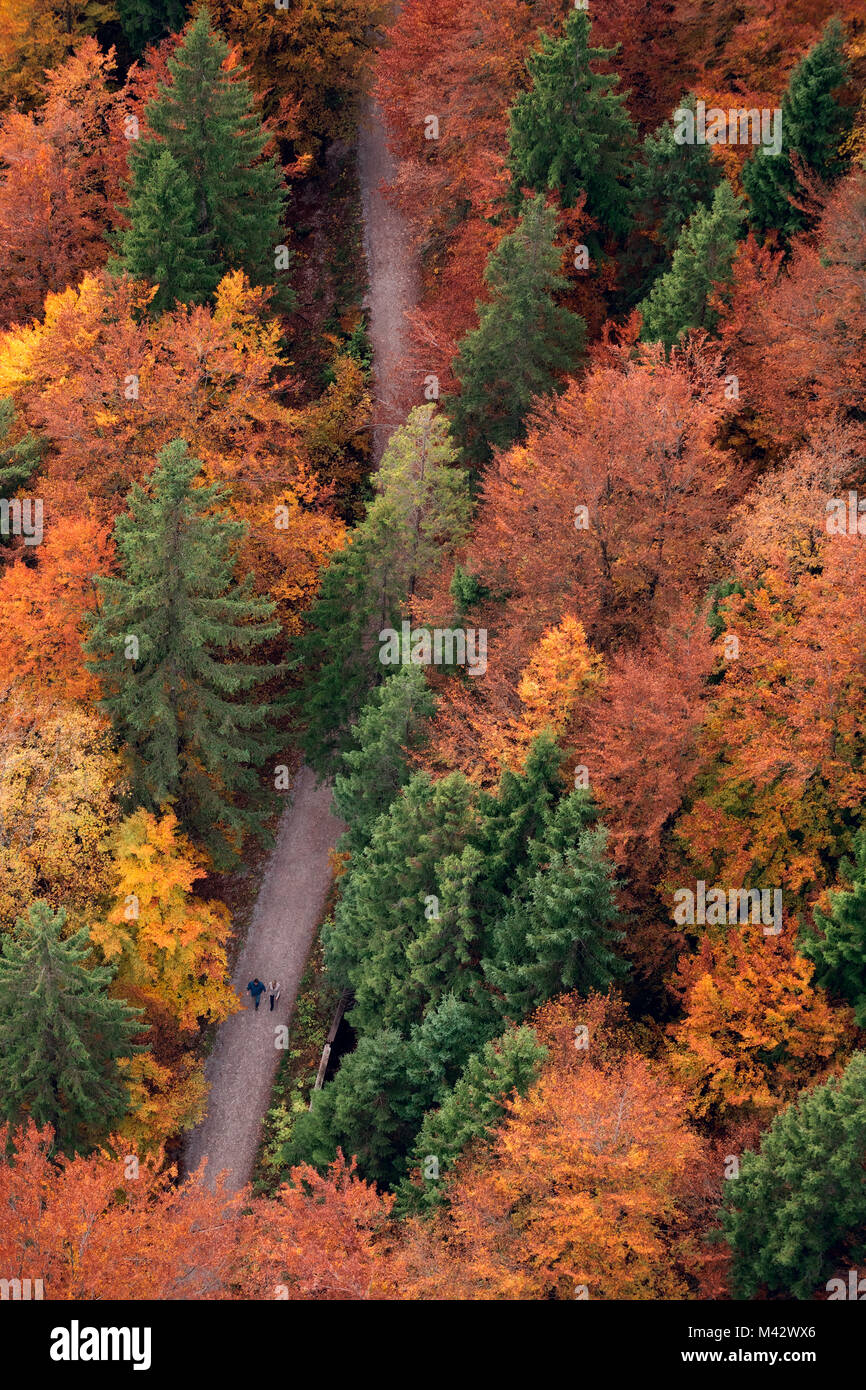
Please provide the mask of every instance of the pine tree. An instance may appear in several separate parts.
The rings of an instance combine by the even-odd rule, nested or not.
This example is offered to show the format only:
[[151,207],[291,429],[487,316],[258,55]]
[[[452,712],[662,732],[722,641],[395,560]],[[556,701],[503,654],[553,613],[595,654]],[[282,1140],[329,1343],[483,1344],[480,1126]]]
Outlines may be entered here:
[[117,1067],[117,1060],[144,1050],[131,1041],[142,1032],[141,1011],[107,995],[114,973],[112,968],[88,966],[91,950],[86,928],[63,940],[66,910],[53,911],[46,902],[33,902],[26,918],[18,919],[16,933],[3,938],[0,959],[0,1114],[14,1125],[30,1117],[40,1126],[50,1124],[54,1129],[54,1147],[67,1154],[88,1153],[129,1109],[129,1096]]
[[150,305],[151,313],[158,314],[174,308],[177,301],[187,304],[203,303],[215,289],[219,278],[208,243],[210,238],[196,233],[197,220],[192,186],[186,174],[167,148],[157,147],[147,178],[143,175],[144,164],[139,166],[139,177],[131,189],[129,215],[131,225],[121,236],[122,267],[132,276],[145,279],[159,287]]
[[[526,1025],[510,1029],[498,1039],[489,1042],[469,1059],[462,1073],[451,1089],[444,1095],[438,1108],[427,1111],[407,1162],[408,1169],[421,1169],[422,1184],[404,1179],[399,1192],[400,1206],[405,1213],[438,1205],[443,1199],[441,1180],[470,1142],[489,1140],[504,1117],[506,1100],[514,1094],[525,1095],[538,1076],[547,1051],[531,1028]],[[425,1169],[431,1157],[436,1160],[437,1178],[425,1176]]]
[[369,693],[389,671],[379,658],[382,650],[377,634],[388,627],[399,631],[403,606],[412,594],[416,578],[445,550],[460,542],[467,530],[470,506],[466,474],[455,466],[455,452],[444,420],[432,405],[415,407],[402,427],[392,435],[377,474],[378,493],[344,549],[334,554],[321,580],[318,597],[308,613],[307,630],[295,645],[294,667],[306,678],[296,700],[306,726],[302,741],[308,762],[320,773],[332,772],[351,739],[351,727]]
[[352,732],[357,747],[346,750],[341,759],[342,772],[334,780],[334,801],[337,811],[348,827],[342,845],[353,854],[359,853],[368,842],[373,824],[384,813],[399,790],[410,778],[408,750],[416,745],[422,723],[434,713],[435,701],[421,667],[406,665],[386,679],[366,703]]
[[854,842],[855,860],[853,864],[843,861],[840,867],[841,876],[849,878],[852,886],[849,891],[830,892],[830,914],[825,914],[818,909],[813,912],[817,932],[806,929],[801,940],[801,953],[814,962],[816,968],[815,983],[852,1004],[858,1027],[866,1027],[866,826],[858,832]]
[[296,1123],[285,1158],[291,1163],[308,1162],[323,1171],[336,1159],[338,1146],[347,1155],[357,1155],[360,1174],[366,1178],[393,1186],[403,1173],[405,1156],[418,1130],[424,1112],[446,1095],[460,1076],[471,1054],[482,1044],[485,1035],[471,1006],[447,994],[412,1030],[408,1038],[393,1029],[385,1027],[362,1037],[355,1051],[344,1059],[334,1079],[313,1097],[312,1109]]
[[777,155],[760,148],[744,166],[742,180],[749,202],[750,222],[757,231],[764,234],[775,229],[788,238],[807,224],[806,214],[790,202],[800,191],[800,182],[791,157],[795,155],[822,179],[831,179],[841,171],[842,161],[839,151],[849,120],[849,113],[834,98],[833,93],[845,80],[847,63],[844,53],[844,31],[838,18],[832,18],[826,25],[820,39],[793,71],[782,104],[782,149]]
[[402,1170],[402,1158],[417,1130],[424,1102],[409,1076],[410,1044],[393,1029],[383,1029],[360,1039],[357,1048],[343,1060],[336,1077],[313,1095],[311,1109],[299,1117],[283,1155],[287,1168],[306,1162],[323,1172],[331,1165],[340,1147],[347,1157],[356,1156],[360,1177],[386,1185],[392,1185]]
[[186,827],[210,847],[220,865],[230,863],[248,827],[260,832],[262,796],[255,770],[278,745],[276,706],[239,698],[278,672],[279,668],[245,663],[236,657],[278,634],[273,602],[254,595],[251,574],[238,584],[233,579],[233,554],[246,529],[217,509],[225,497],[218,485],[195,486],[202,462],[189,456],[185,442],[178,439],[161,450],[154,473],[130,492],[127,514],[118,517],[114,531],[122,574],[97,580],[103,603],[90,620],[89,668],[103,680],[103,704],[127,750],[134,803],[156,813],[170,804]]
[[717,188],[711,208],[699,208],[683,229],[669,271],[655,282],[648,296],[639,307],[643,317],[643,338],[649,341],[661,340],[668,349],[690,330],[704,328],[711,331],[717,323],[718,313],[710,300],[714,287],[729,283],[740,223],[745,215],[742,197],[734,193],[729,183],[725,179]]
[[476,997],[480,980],[472,967],[472,948],[478,932],[470,892],[480,870],[480,858],[470,841],[477,828],[476,789],[458,772],[433,782],[427,773],[417,773],[373,826],[369,844],[354,861],[332,921],[323,931],[326,964],[332,980],[355,993],[351,1024],[362,1031],[383,1025],[406,1031],[423,1017],[425,1009],[449,991],[468,1001]]
[[140,55],[145,47],[180,29],[185,19],[186,11],[184,0],[116,0],[117,16],[133,54]]
[[[131,155],[130,215],[133,233],[145,241],[149,233],[149,223],[139,232],[136,215],[154,220],[153,198],[147,192],[159,153],[166,147],[189,181],[196,219],[194,231],[213,252],[213,274],[218,281],[228,269],[243,269],[255,284],[273,283],[276,248],[284,243],[281,228],[286,193],[276,157],[262,155],[268,140],[249,85],[241,69],[224,67],[230,48],[220,33],[212,28],[208,9],[202,6],[167,65],[172,82],[160,86],[145,112],[148,135],[135,142]],[[196,259],[200,252],[186,244],[183,228],[179,256]]]
[[502,995],[501,1009],[506,1017],[518,1021],[559,991],[575,989],[583,994],[607,988],[615,977],[625,973],[625,966],[612,949],[624,934],[613,927],[617,917],[612,869],[605,856],[606,831],[593,825],[598,814],[587,792],[577,791],[565,796],[548,816],[541,834],[528,844],[528,861],[511,893],[509,906],[489,934],[490,956],[484,963],[485,977]]
[[494,794],[484,793],[481,798],[482,830],[481,844],[484,872],[481,906],[485,923],[497,921],[507,909],[515,876],[526,862],[527,846],[531,840],[540,836],[562,791],[561,767],[564,756],[552,736],[545,732],[532,741],[522,771],[503,769],[498,788]]
[[491,459],[494,448],[504,448],[523,437],[525,417],[534,398],[555,390],[557,374],[574,368],[585,337],[584,319],[555,304],[554,295],[568,286],[559,272],[560,254],[555,246],[556,210],[545,207],[543,193],[527,201],[516,230],[501,240],[489,259],[483,276],[492,294],[491,302],[476,305],[480,324],[462,339],[453,367],[461,386],[459,394],[448,397],[445,403],[454,436],[466,460],[480,467]]
[[866,1256],[866,1186],[862,1177],[866,1146],[866,1053],[856,1052],[842,1075],[806,1092],[778,1116],[761,1138],[759,1151],[743,1154],[738,1180],[727,1183],[721,1222],[733,1255],[734,1291],[738,1298],[753,1298],[762,1290],[804,1300],[813,1296],[843,1258],[857,1263]]
[[533,84],[518,96],[510,111],[510,163],[517,192],[523,184],[538,193],[559,190],[563,206],[573,206],[581,190],[587,191],[587,211],[609,230],[620,236],[628,229],[627,183],[631,172],[631,150],[636,134],[622,93],[617,93],[618,75],[594,73],[592,64],[614,57],[619,48],[589,48],[590,19],[584,11],[572,9],[566,20],[564,34],[558,40],[542,34],[540,47],[525,62]]
[[[684,226],[699,208],[709,208],[722,175],[720,165],[713,160],[710,145],[695,143],[677,144],[672,121],[667,119],[656,131],[647,134],[643,142],[642,161],[634,167],[632,199],[633,216],[645,248],[640,268],[634,272],[639,287],[631,297],[633,302],[647,293],[653,282],[669,265]],[[695,111],[696,99],[692,93],[683,96],[678,109]]]

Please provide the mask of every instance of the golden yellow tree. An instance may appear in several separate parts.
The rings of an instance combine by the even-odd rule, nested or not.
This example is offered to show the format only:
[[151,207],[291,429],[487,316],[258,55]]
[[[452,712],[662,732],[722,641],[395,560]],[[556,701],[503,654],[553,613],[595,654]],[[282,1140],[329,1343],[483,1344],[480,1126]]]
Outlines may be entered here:
[[140,810],[122,822],[113,838],[114,880],[111,908],[105,917],[91,927],[91,938],[109,960],[119,957],[118,984],[122,989],[127,982],[139,990],[143,999],[151,997],[166,1007],[181,1029],[195,1029],[200,1019],[219,1023],[240,1007],[230,983],[226,947],[231,928],[229,911],[220,901],[197,898],[192,889],[205,875],[202,859],[179,829],[176,815],[170,810],[160,817]]

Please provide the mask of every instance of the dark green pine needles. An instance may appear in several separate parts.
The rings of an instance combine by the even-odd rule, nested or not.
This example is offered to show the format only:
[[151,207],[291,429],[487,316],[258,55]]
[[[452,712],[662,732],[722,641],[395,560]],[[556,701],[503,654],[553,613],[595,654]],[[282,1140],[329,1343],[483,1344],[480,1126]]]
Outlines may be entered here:
[[179,439],[163,448],[153,475],[130,492],[128,513],[117,518],[115,531],[121,574],[98,579],[102,602],[91,622],[89,667],[102,679],[104,705],[126,749],[134,803],[154,811],[171,804],[188,829],[209,846],[217,864],[230,863],[247,829],[260,831],[263,796],[255,769],[279,746],[276,705],[251,700],[247,692],[282,671],[279,667],[245,663],[239,656],[280,633],[272,600],[255,596],[251,574],[238,584],[233,578],[235,549],[247,529],[218,510],[223,495],[218,485],[195,486],[202,464],[188,455],[186,443]]
[[582,190],[586,192],[586,209],[604,228],[617,235],[624,234],[629,225],[628,194],[636,132],[623,94],[616,91],[619,75],[594,72],[593,64],[611,59],[618,49],[589,47],[590,20],[585,12],[572,10],[566,19],[564,33],[557,39],[542,34],[540,48],[528,56],[526,65],[533,82],[530,88],[518,96],[510,111],[509,163],[513,173],[515,195],[524,185],[536,192],[559,191],[563,207],[573,206]]
[[107,995],[114,968],[87,966],[93,952],[86,927],[63,941],[64,909],[54,912],[46,902],[33,902],[27,917],[18,920],[15,933],[3,936],[0,958],[0,1114],[14,1126],[29,1117],[39,1126],[50,1124],[55,1131],[54,1146],[66,1154],[87,1153],[129,1110],[129,1095],[117,1066],[117,1059],[144,1050],[131,1041],[144,1030],[140,1010]]
[[[171,83],[159,85],[157,95],[145,110],[148,134],[135,143],[129,156],[132,174],[127,215],[131,226],[121,239],[121,265],[132,274],[160,284],[160,307],[170,307],[176,298],[186,303],[203,302],[226,271],[241,268],[256,285],[274,283],[277,247],[283,245],[282,224],[285,188],[276,157],[262,154],[268,142],[249,84],[241,71],[224,69],[230,46],[212,26],[207,8],[202,8],[168,65]],[[290,294],[283,288],[279,296],[283,307],[290,307]]]

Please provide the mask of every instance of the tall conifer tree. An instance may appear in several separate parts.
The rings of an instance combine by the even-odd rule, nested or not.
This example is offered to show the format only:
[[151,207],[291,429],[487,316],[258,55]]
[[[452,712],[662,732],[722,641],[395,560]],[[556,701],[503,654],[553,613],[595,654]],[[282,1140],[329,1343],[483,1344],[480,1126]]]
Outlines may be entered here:
[[619,75],[595,73],[593,65],[613,57],[618,49],[589,47],[590,21],[586,11],[571,9],[561,38],[542,36],[541,47],[526,59],[532,85],[518,96],[510,112],[510,162],[517,191],[524,185],[537,192],[559,191],[563,206],[571,207],[582,189],[587,193],[587,210],[606,228],[619,235],[628,228],[628,184],[635,130],[622,93],[616,91]]
[[757,231],[765,233],[775,229],[788,238],[806,225],[806,213],[792,204],[800,190],[800,182],[791,158],[793,153],[822,179],[830,179],[841,171],[842,163],[839,150],[850,116],[832,94],[845,80],[847,65],[843,50],[844,32],[838,17],[828,22],[820,39],[793,71],[782,104],[782,150],[776,155],[760,147],[743,168],[743,186],[749,199],[750,221]]
[[525,418],[534,397],[554,391],[557,374],[575,366],[585,338],[584,319],[555,303],[554,295],[568,287],[560,272],[561,254],[554,244],[557,213],[544,205],[543,193],[527,201],[517,229],[504,237],[489,258],[484,277],[492,296],[490,303],[478,304],[479,325],[462,339],[453,367],[461,385],[460,393],[446,398],[445,407],[451,419],[453,433],[467,461],[479,466],[489,462],[494,448],[505,448],[523,436]]
[[38,1125],[53,1125],[55,1146],[64,1153],[89,1152],[129,1110],[129,1095],[117,1067],[117,1060],[141,1050],[131,1039],[142,1032],[141,1011],[107,995],[114,972],[113,968],[87,965],[93,951],[86,928],[63,940],[65,909],[54,912],[46,902],[33,902],[26,919],[18,919],[16,932],[3,938],[0,959],[0,1114],[13,1125],[30,1118]]
[[279,633],[272,601],[255,596],[251,574],[238,584],[233,580],[233,556],[246,528],[218,510],[223,495],[218,485],[195,486],[202,464],[189,456],[185,442],[177,440],[163,448],[153,475],[131,491],[128,514],[119,516],[114,529],[122,573],[98,580],[103,602],[91,619],[90,668],[103,680],[104,706],[127,750],[134,801],[155,813],[170,803],[186,826],[210,847],[221,864],[230,861],[247,829],[259,830],[262,799],[256,769],[280,743],[274,728],[278,712],[272,704],[252,702],[248,693],[279,671],[277,667],[244,663],[239,656]]
[[157,95],[146,107],[146,121],[149,133],[134,144],[130,157],[132,173],[128,217],[135,232],[139,218],[153,218],[153,169],[166,147],[185,175],[191,188],[196,221],[194,231],[211,248],[216,279],[230,269],[243,269],[255,284],[273,283],[277,248],[284,243],[281,228],[285,195],[282,175],[275,157],[263,155],[268,138],[243,69],[226,69],[230,46],[212,26],[208,9],[202,7],[167,65],[171,81],[158,87]]
[[650,341],[660,340],[669,348],[691,329],[714,329],[718,315],[710,300],[713,289],[730,281],[739,228],[745,215],[741,195],[735,195],[729,183],[725,179],[717,188],[711,208],[699,208],[683,229],[669,271],[654,283],[649,295],[639,306],[643,315],[643,337]]
[[150,306],[155,315],[171,309],[178,303],[192,304],[204,302],[216,287],[219,275],[208,236],[198,234],[194,194],[189,178],[167,148],[162,148],[153,163],[148,177],[134,193],[131,225],[121,236],[122,267],[135,276],[159,286]]

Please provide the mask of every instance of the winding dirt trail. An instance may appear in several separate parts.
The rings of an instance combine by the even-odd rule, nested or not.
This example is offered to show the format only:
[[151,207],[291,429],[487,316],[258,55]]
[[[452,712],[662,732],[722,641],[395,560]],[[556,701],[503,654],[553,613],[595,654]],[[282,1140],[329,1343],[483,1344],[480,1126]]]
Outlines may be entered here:
[[[250,1181],[280,1053],[275,1043],[275,1025],[291,1023],[298,987],[324,906],[331,878],[329,852],[344,828],[332,813],[330,785],[317,787],[310,768],[301,767],[286,806],[232,981],[247,1007],[221,1025],[204,1073],[210,1090],[206,1117],[188,1138],[185,1154],[186,1169],[193,1171],[206,1158],[208,1181],[225,1171],[227,1190],[235,1191]],[[369,292],[370,330],[375,378],[374,457],[377,464],[392,429],[403,420],[411,402],[405,312],[417,301],[418,283],[410,236],[401,216],[384,201],[379,184],[393,177],[394,170],[386,144],[384,126],[378,106],[370,100],[361,124],[358,155]],[[257,1014],[244,990],[254,976],[281,981],[282,995],[272,1014],[265,996]]]

